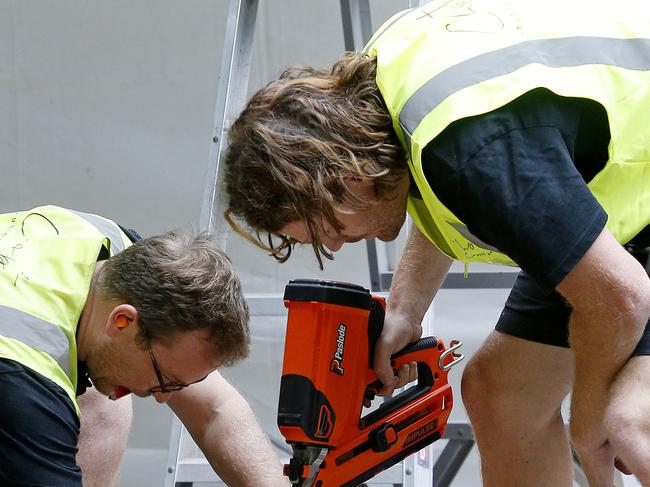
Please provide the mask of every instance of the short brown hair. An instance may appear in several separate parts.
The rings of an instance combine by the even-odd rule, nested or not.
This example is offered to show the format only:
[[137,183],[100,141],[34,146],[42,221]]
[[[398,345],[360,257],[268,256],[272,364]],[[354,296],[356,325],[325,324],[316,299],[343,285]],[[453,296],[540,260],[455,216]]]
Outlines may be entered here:
[[[307,67],[296,67],[286,70],[278,80],[270,83],[254,95],[229,132],[229,146],[225,161],[225,184],[230,206],[225,216],[235,230],[282,261],[288,258],[295,241],[278,233],[281,228],[292,221],[303,221],[307,226],[315,253],[322,267],[321,255],[332,257],[320,240],[324,221],[337,230],[343,227],[334,215],[333,205],[342,203],[354,208],[364,208],[376,202],[357,199],[347,191],[346,178],[373,180],[378,200],[393,189],[407,172],[405,155],[394,131],[391,118],[375,81],[376,61],[372,57],[357,53],[348,53],[329,70],[319,70]],[[257,241],[235,223],[230,214],[242,219],[257,235]],[[262,233],[267,233],[268,245],[262,242]],[[273,243],[273,236],[280,238],[280,244]]]
[[[247,356],[250,342],[248,307],[243,296],[240,282],[229,259],[206,233],[192,234],[179,231],[171,231],[164,234],[140,240],[122,252],[105,261],[99,273],[98,287],[102,297],[119,300],[132,305],[138,310],[140,321],[146,326],[152,341],[167,341],[184,332],[195,330],[207,330],[210,342],[215,346],[215,359],[221,365],[229,365]],[[144,348],[146,341],[140,330],[140,345]]]

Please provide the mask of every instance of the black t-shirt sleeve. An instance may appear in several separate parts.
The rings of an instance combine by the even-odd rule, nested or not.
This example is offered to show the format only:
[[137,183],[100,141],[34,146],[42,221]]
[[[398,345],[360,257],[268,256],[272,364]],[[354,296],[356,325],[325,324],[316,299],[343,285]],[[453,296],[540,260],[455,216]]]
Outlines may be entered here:
[[546,103],[545,97],[536,97],[545,101],[526,100],[488,114],[456,122],[425,148],[423,156],[426,177],[437,196],[468,228],[475,236],[505,253],[544,287],[552,289],[566,276],[585,253],[605,226],[607,215],[590,191],[574,163],[575,135],[578,131],[579,117],[565,111],[561,104],[554,106]]

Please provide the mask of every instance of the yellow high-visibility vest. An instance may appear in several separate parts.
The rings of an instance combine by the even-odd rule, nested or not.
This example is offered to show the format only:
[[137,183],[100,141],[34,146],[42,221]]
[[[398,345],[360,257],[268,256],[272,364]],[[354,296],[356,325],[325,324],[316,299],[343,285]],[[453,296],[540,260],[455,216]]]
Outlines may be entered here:
[[393,119],[395,131],[409,154],[408,164],[422,199],[409,197],[408,211],[422,232],[445,254],[460,261],[513,264],[509,257],[479,240],[436,196],[426,181],[421,160],[422,149],[454,121],[492,111],[536,88],[546,88],[561,96],[591,99],[601,104],[607,113],[611,135],[606,165],[587,185],[608,214],[607,227],[620,243],[625,243],[650,223],[650,125],[645,107],[650,107],[650,9],[644,0],[622,0],[615,2],[587,0],[435,0],[419,8],[400,12],[387,21],[370,39],[365,51],[377,59],[376,81]]
[[116,223],[102,217],[52,206],[43,206],[28,211],[0,214],[0,357],[18,362],[51,380],[63,388],[70,397],[79,412],[76,400],[77,372],[77,350],[75,336],[79,319],[88,295],[92,277],[102,246],[111,257],[132,244]]

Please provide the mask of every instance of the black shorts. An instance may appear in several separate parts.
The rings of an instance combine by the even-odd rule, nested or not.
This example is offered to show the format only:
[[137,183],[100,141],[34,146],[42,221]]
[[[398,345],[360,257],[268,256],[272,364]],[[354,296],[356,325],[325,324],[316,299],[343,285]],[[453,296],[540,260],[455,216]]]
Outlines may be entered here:
[[[571,309],[557,292],[544,290],[525,272],[521,271],[506,302],[495,329],[509,335],[540,343],[568,348],[568,326]],[[642,337],[634,351],[632,356],[650,355],[650,319]],[[649,272],[649,263],[648,248],[637,247],[630,251]]]
[[71,400],[64,390],[55,383],[17,362],[0,358],[0,485],[16,487],[41,487],[45,486],[68,487],[82,487],[82,473],[76,462],[77,445],[79,433],[79,420]]

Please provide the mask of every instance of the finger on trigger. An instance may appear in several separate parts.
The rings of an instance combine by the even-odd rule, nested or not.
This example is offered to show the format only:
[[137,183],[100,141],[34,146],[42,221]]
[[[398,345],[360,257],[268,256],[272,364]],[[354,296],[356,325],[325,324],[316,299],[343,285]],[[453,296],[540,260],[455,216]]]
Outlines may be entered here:
[[383,396],[390,394],[393,390],[395,386],[395,382],[398,380],[395,374],[394,369],[390,366],[390,362],[388,362],[388,367],[381,367],[375,368],[375,372],[382,385],[380,389],[377,394]]
[[384,384],[377,394],[377,395],[382,396],[387,396],[393,393],[394,389],[399,386],[397,384],[398,379],[397,377],[393,377],[391,381],[388,383],[382,381]]
[[398,377],[398,381],[396,387],[402,387],[409,381],[410,371],[410,365],[408,364],[402,364],[404,365],[400,366],[397,372]]

